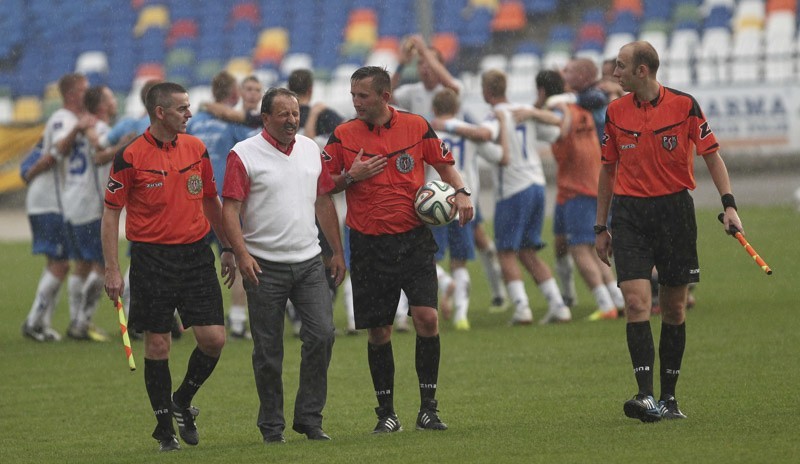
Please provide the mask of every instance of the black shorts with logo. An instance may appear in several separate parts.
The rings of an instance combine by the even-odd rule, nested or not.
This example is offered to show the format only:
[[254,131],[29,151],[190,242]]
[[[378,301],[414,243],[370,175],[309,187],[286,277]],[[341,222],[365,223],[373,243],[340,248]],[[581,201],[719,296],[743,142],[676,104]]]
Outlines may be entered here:
[[130,289],[131,293],[129,325],[130,330],[164,333],[171,332],[173,313],[177,309],[184,327],[195,326],[224,325],[223,303],[220,285],[216,274],[215,257],[211,248],[204,239],[196,243],[181,245],[166,245],[135,242],[131,244]]
[[684,190],[673,194],[656,197],[643,198],[626,196],[614,196],[612,203],[611,233],[613,238],[612,245],[618,280],[650,279],[653,266],[657,267],[659,283],[666,286],[678,286],[699,281],[700,276],[697,249],[697,228],[693,200],[688,191]]
[[353,292],[355,323],[357,328],[372,328],[392,325],[399,301],[401,289],[406,294],[410,306],[420,306],[438,308],[438,285],[434,255],[438,248],[429,227],[421,226],[407,232],[375,236],[363,234],[354,230],[350,230],[350,267]]

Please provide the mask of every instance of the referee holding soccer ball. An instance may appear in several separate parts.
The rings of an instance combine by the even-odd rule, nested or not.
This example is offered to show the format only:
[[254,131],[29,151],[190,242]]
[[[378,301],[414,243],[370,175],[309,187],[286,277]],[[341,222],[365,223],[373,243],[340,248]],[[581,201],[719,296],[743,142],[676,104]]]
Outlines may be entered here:
[[389,75],[384,68],[369,66],[358,69],[351,77],[351,95],[357,118],[338,126],[330,138],[323,154],[338,191],[346,190],[347,210],[346,223],[350,227],[351,271],[356,329],[368,328],[368,361],[379,406],[375,409],[379,420],[373,433],[388,433],[402,430],[393,405],[395,367],[391,341],[392,326],[401,290],[407,295],[416,333],[416,369],[419,381],[421,404],[416,423],[417,430],[444,430],[448,427],[439,419],[436,398],[440,352],[437,307],[438,293],[434,254],[437,248],[431,232],[415,214],[414,196],[424,182],[424,164],[431,164],[443,179],[457,190],[455,202],[462,227],[473,218],[473,208],[469,190],[453,165],[454,161],[450,151],[421,116],[390,108],[391,84]]
[[[598,193],[598,203],[595,229],[597,254],[607,265],[613,249],[619,284],[626,302],[627,341],[639,392],[623,405],[626,416],[646,422],[687,418],[679,409],[675,393],[686,341],[685,318],[688,284],[699,281],[700,273],[696,246],[697,232],[693,201],[688,191],[696,187],[693,172],[694,150],[704,160],[722,200],[725,231],[734,228],[743,231],[732,193],[727,169],[718,151],[719,146],[698,104],[692,96],[663,86],[655,79],[660,59],[651,44],[641,41],[627,44],[619,50],[614,76],[628,94],[612,102],[607,110]],[[654,265],[658,271],[662,322],[659,349],[661,398],[656,402],[653,395],[655,349],[650,324],[651,297],[650,276]],[[610,206],[612,216],[610,229],[606,224]]]

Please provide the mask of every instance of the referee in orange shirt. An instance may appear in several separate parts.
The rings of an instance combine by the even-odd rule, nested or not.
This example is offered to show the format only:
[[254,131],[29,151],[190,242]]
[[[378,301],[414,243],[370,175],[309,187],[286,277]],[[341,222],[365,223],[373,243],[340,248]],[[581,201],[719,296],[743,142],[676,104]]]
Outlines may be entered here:
[[[122,208],[127,208],[126,237],[132,242],[130,275],[131,297],[129,329],[144,331],[145,386],[158,423],[152,435],[159,443],[161,452],[180,449],[172,423],[172,416],[176,419],[181,437],[186,444],[195,445],[200,441],[194,420],[199,411],[191,403],[192,398],[215,368],[225,341],[222,296],[216,273],[214,253],[204,239],[212,226],[222,245],[222,274],[229,289],[235,279],[235,259],[222,226],[222,210],[208,153],[200,140],[184,133],[191,115],[188,92],[178,84],[166,82],[157,84],[148,91],[145,101],[151,124],[147,130],[115,155],[106,190],[101,232],[105,265],[105,285],[108,296],[115,302],[124,288],[118,257],[119,218]],[[185,327],[193,327],[197,345],[190,357],[186,374],[180,387],[173,393],[168,361],[171,342],[171,326],[176,308]]]
[[[619,50],[614,76],[628,94],[612,102],[607,109],[595,229],[597,254],[607,265],[613,249],[619,284],[626,302],[627,342],[639,392],[624,404],[625,415],[645,422],[685,418],[674,397],[685,346],[685,318],[688,284],[699,281],[700,273],[696,245],[697,231],[693,201],[688,191],[696,187],[693,171],[695,151],[705,162],[721,198],[724,210],[724,228],[743,230],[734,199],[726,166],[719,154],[719,145],[697,102],[691,95],[664,87],[655,79],[660,60],[656,51],[647,41],[628,43]],[[653,265],[658,269],[662,315],[659,351],[661,392],[659,402],[655,401],[653,393],[655,350],[650,324],[651,304],[650,276]],[[606,224],[610,206],[612,215],[610,227]]]
[[346,189],[347,210],[346,223],[350,228],[351,270],[356,328],[368,330],[368,361],[378,403],[376,410],[378,422],[372,433],[390,433],[402,430],[393,405],[395,367],[391,341],[392,325],[402,289],[408,297],[410,312],[417,334],[415,363],[419,384],[421,402],[415,428],[423,430],[444,430],[448,427],[439,419],[436,398],[440,353],[437,306],[438,290],[434,256],[437,246],[430,229],[421,223],[414,210],[415,193],[424,183],[424,164],[430,164],[443,179],[457,190],[455,201],[462,227],[472,219],[474,211],[469,197],[471,193],[455,168],[452,154],[423,117],[390,108],[391,88],[390,77],[384,68],[369,66],[358,69],[351,77],[351,95],[357,117],[336,127],[322,155],[336,184],[336,192]]

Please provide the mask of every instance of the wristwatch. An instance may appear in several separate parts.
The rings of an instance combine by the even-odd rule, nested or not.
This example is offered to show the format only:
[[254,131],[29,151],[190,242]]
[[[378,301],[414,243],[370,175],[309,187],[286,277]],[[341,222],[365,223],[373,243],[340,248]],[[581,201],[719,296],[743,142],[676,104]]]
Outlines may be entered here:
[[345,180],[345,187],[349,187],[351,185],[356,182],[356,181],[349,172],[345,172],[344,176]]
[[472,192],[470,188],[466,186],[463,187],[456,190],[456,194],[461,193],[465,194],[467,196],[471,196],[472,194]]
[[593,226],[595,234],[598,235],[604,232],[608,229],[606,225],[600,225],[598,224]]

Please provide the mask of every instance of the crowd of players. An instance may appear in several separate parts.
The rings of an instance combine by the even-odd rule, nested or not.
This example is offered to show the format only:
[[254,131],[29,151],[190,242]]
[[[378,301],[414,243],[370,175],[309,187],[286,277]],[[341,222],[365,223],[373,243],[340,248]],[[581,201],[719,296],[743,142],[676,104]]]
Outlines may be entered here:
[[[407,38],[392,79],[394,107],[424,116],[453,152],[459,170],[476,199],[480,188],[479,169],[488,167],[493,175],[495,205],[494,240],[486,233],[479,207],[477,218],[468,228],[453,224],[433,230],[439,247],[437,268],[443,317],[452,319],[455,329],[469,330],[470,278],[466,263],[478,254],[492,293],[490,312],[513,309],[512,324],[527,325],[534,320],[518,262],[530,273],[547,302],[547,312],[540,317],[541,324],[571,321],[570,307],[578,303],[572,271],[576,267],[596,300],[597,309],[588,319],[614,319],[625,305],[610,268],[600,265],[593,251],[593,213],[603,120],[607,103],[623,93],[604,68],[603,79],[591,59],[573,59],[561,72],[545,71],[536,76],[537,102],[509,102],[505,96],[506,75],[498,70],[487,71],[482,77],[482,92],[492,111],[478,124],[460,110],[460,97],[464,87],[444,66],[440,54],[417,35]],[[63,280],[67,280],[70,321],[66,336],[81,340],[107,341],[108,335],[91,321],[103,287],[103,262],[99,239],[102,198],[110,162],[115,152],[145,131],[149,123],[147,115],[116,120],[117,106],[113,93],[106,86],[89,87],[86,77],[69,73],[58,82],[64,105],[49,118],[40,144],[23,168],[23,176],[29,184],[26,205],[34,235],[33,253],[45,255],[46,264],[30,311],[21,330],[25,336],[38,341],[57,341],[62,337],[50,324]],[[214,101],[203,103],[186,130],[205,142],[217,179],[223,179],[227,154],[232,146],[259,131],[262,85],[253,75],[240,82],[224,70],[210,82]],[[321,102],[312,105],[313,75],[310,70],[295,70],[286,85],[300,97],[302,132],[323,146],[343,117]],[[537,253],[544,246],[541,236],[544,214],[544,175],[538,151],[549,143],[558,164],[555,235],[557,285],[549,266]],[[248,338],[245,296],[240,280],[232,289],[228,323],[232,338]],[[348,277],[343,288],[348,317],[346,333],[356,334],[352,313],[352,287]],[[399,84],[403,68],[416,60],[419,82]],[[395,324],[399,331],[407,330],[407,303],[402,296]],[[300,328],[290,304],[288,311],[297,334]],[[141,99],[157,81],[149,81],[142,86]],[[449,269],[445,270],[444,257],[449,256]]]

